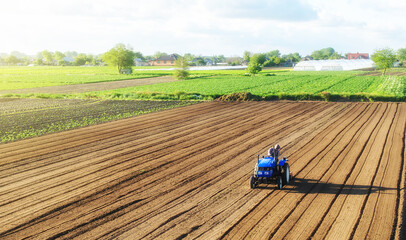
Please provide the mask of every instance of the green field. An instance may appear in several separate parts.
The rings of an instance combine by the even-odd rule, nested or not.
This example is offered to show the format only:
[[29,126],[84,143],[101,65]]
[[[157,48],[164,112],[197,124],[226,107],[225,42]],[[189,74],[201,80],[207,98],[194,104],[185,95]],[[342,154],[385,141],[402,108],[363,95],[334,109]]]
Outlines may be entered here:
[[277,99],[306,100],[351,100],[372,101],[376,100],[401,101],[405,101],[405,96],[406,76],[368,76],[359,75],[363,72],[296,72],[291,71],[277,72],[272,72],[268,71],[256,76],[246,76],[242,73],[210,75],[211,74],[203,75],[197,78],[189,80],[145,86],[141,86],[107,91],[95,92],[93,96],[101,96],[105,98],[164,99],[197,99],[212,100],[224,95],[246,92],[252,94],[258,99],[272,100]]
[[168,74],[168,71],[164,72],[154,71],[156,72],[146,71],[141,71],[134,74],[124,75],[118,74],[116,69],[107,67],[69,67],[55,66],[49,67],[45,66],[33,67],[28,67],[24,66],[22,67],[0,67],[0,90],[7,90],[29,88],[52,86],[77,84],[101,82],[130,79],[144,78],[160,76]]
[[[190,71],[192,79],[181,81],[141,86],[71,95],[47,95],[51,98],[89,98],[112,99],[148,99],[171,100],[212,100],[222,96],[237,93],[248,93],[253,99],[268,100],[287,99],[291,100],[358,101],[405,101],[406,77],[401,74],[385,76],[375,76],[359,71],[323,72],[297,72],[286,70],[279,71],[271,70],[266,70],[255,76],[247,76],[244,70],[218,70],[214,71]],[[115,69],[107,67],[0,67],[0,90],[89,83],[152,77],[173,74],[170,70],[135,71],[129,75],[119,75]],[[395,70],[404,73],[404,69]],[[37,96],[31,94],[30,97]]]
[[[255,76],[247,76],[243,70],[191,71],[191,78],[187,80],[163,83],[111,90],[73,94],[2,94],[0,100],[0,143],[7,142],[100,123],[133,116],[140,114],[197,103],[201,100],[212,100],[220,98],[224,100],[307,100],[332,101],[405,101],[406,85],[406,75],[404,69],[398,69],[398,73],[382,76],[378,73],[354,71],[350,72],[297,72],[286,70],[266,70]],[[0,90],[90,83],[153,77],[172,74],[171,70],[151,71],[134,71],[134,74],[126,75],[117,74],[115,69],[104,67],[0,67]],[[117,100],[161,100],[159,101],[115,101]],[[172,101],[174,100],[195,100],[193,101]],[[24,97],[34,98],[36,99],[24,99]]]

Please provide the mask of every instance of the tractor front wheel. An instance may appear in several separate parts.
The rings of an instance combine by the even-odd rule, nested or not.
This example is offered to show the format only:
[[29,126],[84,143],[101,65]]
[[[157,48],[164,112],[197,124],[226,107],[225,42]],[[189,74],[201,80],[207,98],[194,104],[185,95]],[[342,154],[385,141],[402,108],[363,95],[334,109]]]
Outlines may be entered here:
[[250,178],[250,185],[251,189],[254,189],[256,187],[256,183],[255,178],[256,177],[252,176]]

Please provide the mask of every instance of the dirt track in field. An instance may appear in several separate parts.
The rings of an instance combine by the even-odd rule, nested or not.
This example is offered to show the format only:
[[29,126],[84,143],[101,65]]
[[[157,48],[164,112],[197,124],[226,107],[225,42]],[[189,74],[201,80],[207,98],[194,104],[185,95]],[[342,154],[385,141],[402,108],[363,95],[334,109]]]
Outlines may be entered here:
[[[37,239],[231,239],[309,239],[357,239],[369,237],[375,239],[389,239],[398,235],[403,210],[406,107],[406,103],[327,103],[257,102],[235,103],[211,102],[190,106],[12,143],[0,145],[0,239],[32,238]],[[283,147],[282,155],[287,156],[295,179],[292,184],[278,191],[272,183],[253,190],[249,188],[249,177],[252,172],[257,154],[265,154],[267,148],[277,142]]]
[[100,91],[131,87],[144,85],[148,85],[160,83],[178,81],[169,76],[164,76],[162,77],[147,78],[141,79],[119,80],[115,81],[94,83],[78,84],[70,85],[56,86],[33,88],[24,89],[8,90],[1,90],[0,94],[27,94],[34,93],[57,94],[62,94],[81,93],[95,91]]

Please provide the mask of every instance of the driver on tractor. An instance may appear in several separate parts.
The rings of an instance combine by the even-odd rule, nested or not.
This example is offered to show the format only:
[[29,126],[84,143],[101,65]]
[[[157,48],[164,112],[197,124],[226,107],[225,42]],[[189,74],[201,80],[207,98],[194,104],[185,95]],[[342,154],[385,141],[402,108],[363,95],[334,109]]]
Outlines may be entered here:
[[268,151],[268,156],[270,156],[274,158],[277,164],[279,155],[279,150],[281,149],[279,145],[277,144],[276,143],[275,147],[271,147]]

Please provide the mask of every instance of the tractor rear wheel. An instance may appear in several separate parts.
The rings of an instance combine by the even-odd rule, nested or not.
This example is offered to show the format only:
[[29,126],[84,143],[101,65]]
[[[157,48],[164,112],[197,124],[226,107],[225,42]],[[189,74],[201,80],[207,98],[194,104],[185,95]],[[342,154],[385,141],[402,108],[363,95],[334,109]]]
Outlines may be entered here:
[[282,173],[283,185],[289,184],[290,178],[290,168],[288,163],[285,163],[282,168]]
[[250,185],[251,189],[254,189],[256,186],[256,182],[254,176],[251,176],[250,179]]
[[283,185],[283,183],[282,176],[280,175],[278,175],[276,179],[277,184],[277,188],[280,189],[282,189]]

